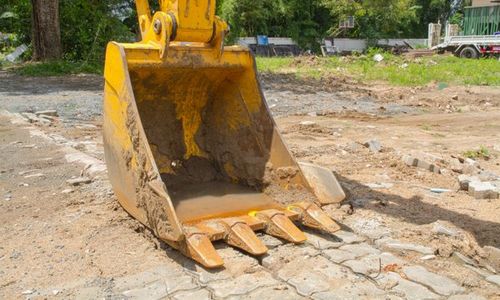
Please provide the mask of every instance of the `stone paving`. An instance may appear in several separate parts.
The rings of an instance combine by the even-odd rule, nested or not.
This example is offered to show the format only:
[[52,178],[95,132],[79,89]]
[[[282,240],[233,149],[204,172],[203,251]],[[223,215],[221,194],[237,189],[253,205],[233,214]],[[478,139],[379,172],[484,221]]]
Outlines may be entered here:
[[[270,249],[269,253],[259,258],[251,257],[224,245],[216,245],[225,262],[225,268],[221,270],[207,270],[188,259],[180,256],[168,263],[147,271],[115,279],[111,283],[103,279],[70,287],[78,289],[77,300],[100,295],[108,299],[311,299],[319,300],[338,299],[486,299],[479,295],[472,293],[452,279],[432,272],[422,266],[413,264],[398,256],[398,248],[395,253],[385,252],[382,243],[372,243],[362,236],[351,232],[341,231],[333,237],[310,231],[306,233],[309,240],[303,245],[292,245],[268,236],[261,236]],[[490,275],[485,279],[495,284],[499,284],[497,275]],[[416,244],[415,251],[419,252]]]

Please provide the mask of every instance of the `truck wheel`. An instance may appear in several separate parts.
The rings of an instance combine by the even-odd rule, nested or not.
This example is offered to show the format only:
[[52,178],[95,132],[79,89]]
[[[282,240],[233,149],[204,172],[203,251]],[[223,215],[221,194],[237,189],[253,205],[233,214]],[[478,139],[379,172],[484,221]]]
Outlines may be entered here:
[[462,58],[472,58],[474,59],[479,57],[479,53],[478,52],[475,48],[471,46],[466,46],[468,47],[464,47],[460,52],[459,56]]

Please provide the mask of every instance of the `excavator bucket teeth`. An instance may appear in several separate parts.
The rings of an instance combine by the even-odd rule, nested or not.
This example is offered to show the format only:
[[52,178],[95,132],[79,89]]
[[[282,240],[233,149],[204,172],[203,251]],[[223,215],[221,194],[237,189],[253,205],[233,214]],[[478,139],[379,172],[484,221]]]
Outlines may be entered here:
[[253,255],[260,255],[265,254],[268,250],[266,246],[259,239],[250,227],[246,223],[239,221],[224,221],[223,222],[227,229],[227,234],[224,240],[230,245],[236,247],[245,251]]
[[340,230],[340,226],[333,220],[319,207],[313,203],[301,202],[290,206],[289,209],[298,213],[299,213],[299,221],[305,226],[324,231],[330,233],[334,233],[339,230]]
[[190,257],[202,265],[208,268],[217,268],[223,266],[223,261],[213,246],[211,242],[205,234],[200,233],[192,234],[186,238],[184,250],[182,252],[189,257]]
[[[316,206],[286,210],[290,205],[304,201],[322,204],[337,203],[343,199],[344,193],[330,170],[306,164],[299,165],[287,148],[270,113],[257,78],[255,60],[248,48],[240,46],[222,46],[229,26],[215,15],[215,5],[209,1],[189,6],[189,0],[179,0],[174,6],[168,1],[162,1],[159,10],[152,15],[146,0],[136,0],[142,41],[135,43],[109,43],[106,51],[104,100],[103,141],[109,180],[120,203],[128,213],[152,230],[154,234],[206,267],[218,267],[223,263],[210,241],[224,240],[229,244],[255,255],[265,253],[267,249],[252,231],[261,230],[295,243],[304,242],[305,236],[291,221],[300,221],[309,226],[333,232],[337,225]],[[179,13],[179,7],[191,8]]]
[[264,221],[266,224],[264,231],[268,234],[291,242],[296,243],[301,243],[305,241],[306,237],[304,233],[298,228],[292,222],[284,213],[277,210],[269,210],[256,213],[256,217]]

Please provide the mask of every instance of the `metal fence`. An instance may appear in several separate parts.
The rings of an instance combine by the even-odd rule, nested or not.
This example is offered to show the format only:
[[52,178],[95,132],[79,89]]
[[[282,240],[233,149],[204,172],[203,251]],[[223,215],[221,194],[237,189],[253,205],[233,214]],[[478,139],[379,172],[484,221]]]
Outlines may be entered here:
[[500,6],[484,6],[482,7],[469,7],[465,8],[464,15],[463,35],[492,35],[499,31],[500,31]]

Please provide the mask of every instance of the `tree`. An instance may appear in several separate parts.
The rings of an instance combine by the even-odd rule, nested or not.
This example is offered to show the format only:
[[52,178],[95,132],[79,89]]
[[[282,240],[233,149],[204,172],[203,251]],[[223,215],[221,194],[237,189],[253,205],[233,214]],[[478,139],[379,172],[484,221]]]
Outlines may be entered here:
[[32,6],[32,32],[33,54],[33,60],[39,60],[58,59],[62,57],[62,49],[59,18],[59,0],[31,0]]
[[338,20],[330,30],[332,33],[338,26],[338,21],[344,20],[350,16],[354,16],[356,25],[354,30],[350,31],[350,36],[371,39],[407,36],[412,23],[417,18],[417,7],[413,5],[413,1],[409,0],[322,0],[323,5],[329,9],[332,15]]

